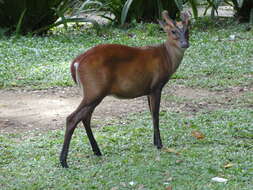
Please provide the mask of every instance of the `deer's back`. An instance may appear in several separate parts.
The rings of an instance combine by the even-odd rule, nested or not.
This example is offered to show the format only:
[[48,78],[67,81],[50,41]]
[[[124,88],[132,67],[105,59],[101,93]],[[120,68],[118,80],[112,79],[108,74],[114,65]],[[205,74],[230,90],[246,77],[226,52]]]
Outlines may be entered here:
[[122,98],[132,98],[148,94],[156,84],[164,76],[160,74],[165,71],[164,70],[161,65],[163,64],[163,59],[158,48],[146,47],[142,48],[136,47],[131,47],[122,45],[114,44],[103,44],[90,49],[76,58],[74,61],[79,63],[79,70],[80,78],[82,82],[86,88],[90,88],[94,87],[99,88],[99,87],[104,88],[106,94],[113,95]]

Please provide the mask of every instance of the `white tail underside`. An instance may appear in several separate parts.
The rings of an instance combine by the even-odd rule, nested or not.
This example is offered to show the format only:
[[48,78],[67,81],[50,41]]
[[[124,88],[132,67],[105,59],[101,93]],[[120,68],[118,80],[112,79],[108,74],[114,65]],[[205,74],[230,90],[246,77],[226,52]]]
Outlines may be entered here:
[[81,89],[83,95],[83,88],[82,84],[80,80],[80,76],[78,71],[79,65],[78,61],[77,63],[76,61],[74,64],[75,69],[76,79],[78,85]]

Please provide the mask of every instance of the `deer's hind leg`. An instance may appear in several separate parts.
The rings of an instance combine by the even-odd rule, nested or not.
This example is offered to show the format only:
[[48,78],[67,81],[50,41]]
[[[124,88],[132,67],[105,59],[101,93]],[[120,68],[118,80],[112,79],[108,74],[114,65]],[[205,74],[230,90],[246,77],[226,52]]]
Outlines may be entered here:
[[[60,162],[62,166],[63,167],[67,168],[68,167],[67,163],[67,159],[69,148],[70,142],[74,131],[78,124],[81,120],[85,123],[89,124],[91,115],[96,106],[101,102],[103,98],[99,98],[101,99],[98,99],[89,103],[83,99],[82,101],[76,110],[71,114],[67,117],[66,122],[66,128],[63,146],[62,149],[60,156]],[[98,156],[99,152],[101,156],[101,154],[97,145],[95,138],[94,138],[91,130],[90,127],[86,127],[86,131],[89,138],[92,143],[92,147],[96,152]]]
[[88,113],[90,114],[87,114],[86,119],[85,117],[82,121],[86,131],[87,135],[89,139],[89,141],[91,145],[93,151],[95,155],[100,156],[102,155],[97,143],[93,135],[92,130],[90,125],[92,114],[94,110],[93,108],[93,110]]

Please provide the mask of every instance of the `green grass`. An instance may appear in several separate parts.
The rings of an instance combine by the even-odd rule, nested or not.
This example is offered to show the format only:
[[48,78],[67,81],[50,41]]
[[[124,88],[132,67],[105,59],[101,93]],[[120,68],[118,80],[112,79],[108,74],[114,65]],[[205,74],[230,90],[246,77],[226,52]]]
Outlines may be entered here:
[[[105,43],[118,43],[133,46],[140,46],[156,44],[163,42],[166,38],[164,32],[160,30],[158,25],[150,24],[141,24],[127,30],[123,30],[107,27],[102,28],[99,37],[93,29],[75,30],[70,28],[69,31],[59,30],[53,31],[51,35],[40,37],[32,37],[28,36],[18,38],[12,37],[1,39],[0,44],[0,87],[20,87],[47,88],[53,86],[69,86],[73,84],[69,71],[69,66],[74,57],[88,49],[98,44]],[[220,90],[240,85],[246,86],[253,83],[253,55],[252,49],[253,45],[253,31],[245,31],[245,25],[239,25],[233,21],[229,20],[213,22],[208,20],[203,20],[195,24],[191,32],[190,47],[187,51],[183,62],[178,71],[173,78],[172,83],[181,84],[192,87],[211,88],[215,90],[220,89]],[[231,34],[236,36],[234,41],[229,40]]]
[[[249,89],[234,96],[230,88],[252,88],[253,80],[253,48],[252,31],[245,31],[245,25],[238,25],[230,20],[213,22],[205,19],[193,24],[191,35],[191,45],[185,56],[183,63],[168,85],[180,85],[197,89],[205,88],[205,91],[214,91],[215,96],[205,96],[201,98],[188,98],[167,94],[163,94],[163,101],[173,102],[173,106],[178,106],[182,111],[174,112],[165,109],[160,112],[160,125],[163,142],[165,148],[160,151],[156,150],[152,144],[153,135],[151,118],[149,112],[133,113],[120,120],[112,120],[108,126],[93,128],[95,135],[103,154],[101,158],[93,156],[85,131],[81,126],[74,133],[69,155],[69,169],[61,169],[58,158],[63,141],[64,131],[60,130],[51,131],[41,134],[36,132],[0,134],[0,189],[103,189],[107,190],[144,189],[160,190],[170,186],[175,190],[253,190],[253,124],[252,93]],[[73,29],[66,31],[56,30],[50,35],[43,37],[24,37],[16,38],[12,37],[1,39],[0,46],[0,88],[11,88],[16,87],[41,89],[56,86],[73,86],[69,71],[69,63],[76,55],[97,44],[104,43],[118,43],[136,46],[155,44],[164,41],[164,35],[155,24],[140,24],[133,28],[123,30],[112,28],[103,28],[98,37],[92,28],[81,32]],[[179,107],[190,103],[197,105],[200,101],[209,104],[219,104],[215,109],[203,106],[196,111],[188,111]],[[212,177],[222,177],[228,179],[227,183],[212,182]],[[198,139],[191,135],[193,131],[201,132],[206,138]],[[237,35],[235,41],[229,41],[229,35]],[[228,97],[230,102],[218,93]],[[228,168],[224,168],[228,164],[233,164]]]
[[[198,190],[202,189],[209,190],[219,189],[228,190],[250,190],[253,186],[253,169],[252,162],[253,140],[253,126],[252,119],[253,111],[249,109],[241,109],[225,110],[221,109],[206,114],[200,113],[193,117],[185,117],[184,113],[180,114],[165,111],[161,115],[161,125],[162,137],[164,145],[175,150],[178,154],[172,153],[164,149],[160,151],[156,150],[152,144],[152,134],[151,121],[149,113],[129,116],[125,121],[125,125],[114,124],[101,128],[94,128],[95,135],[104,155],[101,159],[93,156],[84,130],[80,128],[75,131],[69,156],[70,169],[62,169],[59,164],[58,157],[64,135],[62,131],[55,131],[22,140],[23,135],[1,135],[0,174],[0,189],[109,189],[116,187],[120,189],[137,189],[141,187],[148,189],[163,189],[167,186],[171,186],[176,190]],[[205,135],[204,139],[199,140],[191,135],[191,131],[199,131]],[[228,179],[227,183],[212,182],[210,179],[217,176]],[[229,168],[223,168],[228,163],[234,164]],[[134,185],[129,184],[134,181]]]

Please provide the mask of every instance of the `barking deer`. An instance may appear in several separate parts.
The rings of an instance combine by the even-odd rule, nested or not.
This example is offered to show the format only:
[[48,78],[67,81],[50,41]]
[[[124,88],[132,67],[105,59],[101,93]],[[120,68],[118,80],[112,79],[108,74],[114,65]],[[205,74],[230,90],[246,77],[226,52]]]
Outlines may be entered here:
[[64,141],[60,157],[60,162],[62,166],[67,168],[67,156],[72,135],[78,123],[82,121],[86,131],[90,144],[95,155],[100,156],[101,152],[91,130],[90,122],[93,111],[106,96],[111,95],[120,98],[130,99],[142,96],[147,96],[149,108],[152,115],[153,125],[153,144],[159,149],[163,148],[159,128],[159,109],[162,89],[172,75],[177,69],[181,62],[185,51],[189,46],[189,16],[186,12],[181,15],[182,22],[176,22],[169,17],[167,11],[163,11],[162,15],[163,21],[159,21],[161,26],[167,34],[167,39],[164,43],[154,46],[136,47],[132,47],[116,44],[104,44],[95,46],[74,59],[71,65],[71,72],[74,82],[80,86],[83,93],[83,98],[80,104],[74,112],[67,117],[66,124],[66,129]]

